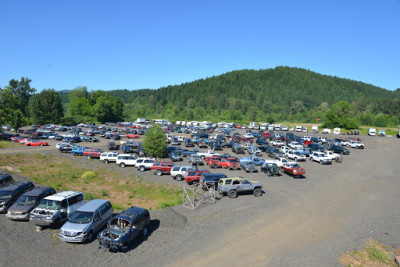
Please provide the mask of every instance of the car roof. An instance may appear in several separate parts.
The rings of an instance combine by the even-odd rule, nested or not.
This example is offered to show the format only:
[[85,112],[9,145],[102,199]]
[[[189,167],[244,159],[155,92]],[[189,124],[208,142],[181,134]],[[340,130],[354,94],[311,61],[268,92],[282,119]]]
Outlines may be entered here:
[[116,216],[115,218],[123,218],[127,219],[132,220],[138,217],[138,215],[144,214],[149,212],[145,209],[140,207],[134,206],[132,206],[132,207],[126,210],[125,210]]
[[107,200],[97,199],[93,200],[92,200],[86,203],[77,209],[77,211],[94,211],[98,209],[101,206],[110,201]]
[[0,190],[3,191],[10,191],[15,190],[21,186],[26,184],[33,183],[31,182],[17,182],[13,184],[8,186],[1,189]]
[[60,201],[64,200],[64,199],[75,195],[82,194],[81,192],[75,191],[64,191],[47,197],[45,199]]
[[23,194],[26,196],[38,196],[43,193],[53,188],[50,187],[37,187]]

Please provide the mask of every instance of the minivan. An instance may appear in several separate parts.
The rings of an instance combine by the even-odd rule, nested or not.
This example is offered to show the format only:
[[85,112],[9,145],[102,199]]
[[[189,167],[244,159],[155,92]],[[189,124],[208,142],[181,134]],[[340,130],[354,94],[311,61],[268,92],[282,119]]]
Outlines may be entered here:
[[12,206],[8,210],[6,217],[12,220],[29,220],[30,213],[40,202],[44,198],[57,192],[51,187],[36,187],[20,196]]
[[74,211],[85,203],[84,195],[82,192],[72,191],[65,191],[47,197],[42,200],[39,204],[30,214],[30,220],[34,222],[37,226],[55,226],[61,223],[66,221],[71,216]]
[[33,183],[31,182],[18,182],[6,187],[5,187],[0,190],[0,213],[5,213],[10,206],[24,193],[34,188],[35,187]]
[[61,228],[59,235],[60,240],[67,242],[77,242],[92,241],[95,234],[104,227],[112,216],[113,210],[111,203],[107,200],[95,199],[97,200],[92,200],[78,208],[74,212],[69,219]]
[[14,181],[11,175],[7,174],[4,174],[0,175],[0,188],[2,188],[6,186],[10,185],[15,182]]
[[206,190],[211,187],[214,187],[214,189],[217,189],[219,180],[221,178],[227,178],[227,176],[225,174],[221,173],[204,173],[202,174],[201,183],[203,190]]

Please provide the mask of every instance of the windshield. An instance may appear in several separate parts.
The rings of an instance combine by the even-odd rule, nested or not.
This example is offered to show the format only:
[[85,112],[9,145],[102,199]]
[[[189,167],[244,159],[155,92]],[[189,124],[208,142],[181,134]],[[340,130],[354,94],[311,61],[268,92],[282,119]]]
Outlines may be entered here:
[[92,220],[93,216],[93,212],[87,212],[79,211],[75,211],[72,215],[70,219],[69,220],[70,223],[85,224],[90,223]]
[[294,168],[300,168],[300,165],[296,164],[292,164],[291,167]]
[[109,229],[113,230],[113,231],[125,233],[129,232],[130,226],[130,222],[126,220],[120,218],[117,218],[113,219],[109,226]]
[[236,159],[229,159],[229,162],[238,162],[238,160]]
[[35,196],[26,196],[22,195],[16,202],[16,204],[21,205],[34,205],[36,203],[37,197]]
[[53,200],[43,199],[38,206],[38,208],[50,210],[59,210],[61,202],[59,201]]
[[0,200],[6,200],[10,198],[11,198],[13,191],[0,191]]

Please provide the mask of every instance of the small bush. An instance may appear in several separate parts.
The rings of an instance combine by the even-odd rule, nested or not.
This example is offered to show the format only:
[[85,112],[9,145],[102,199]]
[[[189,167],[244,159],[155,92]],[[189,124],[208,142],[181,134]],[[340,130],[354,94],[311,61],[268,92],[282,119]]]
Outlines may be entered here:
[[389,255],[382,249],[375,245],[368,245],[366,248],[366,250],[370,259],[373,261],[378,261],[384,263],[390,263],[391,259]]
[[82,176],[83,179],[88,181],[89,180],[90,180],[96,177],[97,176],[96,172],[92,171],[86,171]]

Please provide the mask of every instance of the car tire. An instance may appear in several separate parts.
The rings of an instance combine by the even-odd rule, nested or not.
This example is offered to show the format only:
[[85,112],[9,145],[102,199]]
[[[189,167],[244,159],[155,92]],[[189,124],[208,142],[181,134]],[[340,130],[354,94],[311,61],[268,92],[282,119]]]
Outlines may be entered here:
[[271,176],[271,172],[269,171],[267,171],[267,176]]
[[43,144],[40,144],[40,146],[43,146]]
[[106,164],[107,164],[110,162],[106,159],[102,161]]
[[196,187],[199,185],[199,182],[196,180],[195,179],[192,183],[193,186]]
[[87,156],[87,159],[91,159],[91,157],[89,156]]
[[253,195],[256,197],[260,197],[262,194],[262,192],[260,188],[255,188],[253,191]]
[[91,231],[88,233],[87,240],[85,240],[89,243],[90,242],[93,240],[93,231]]
[[122,168],[123,168],[127,165],[126,164],[122,162],[122,164],[121,162],[119,166]]
[[144,172],[145,170],[144,166],[140,166],[139,169],[139,171]]
[[145,236],[149,235],[148,234],[148,229],[146,226],[142,231],[142,235]]
[[176,180],[180,181],[184,180],[183,179],[182,175],[177,175],[176,178]]
[[318,162],[322,165],[323,165],[323,162],[322,161]]
[[161,170],[157,170],[156,173],[157,176],[161,176],[162,175],[162,171]]
[[236,198],[237,196],[237,191],[235,190],[231,190],[228,192],[228,196],[231,198]]

